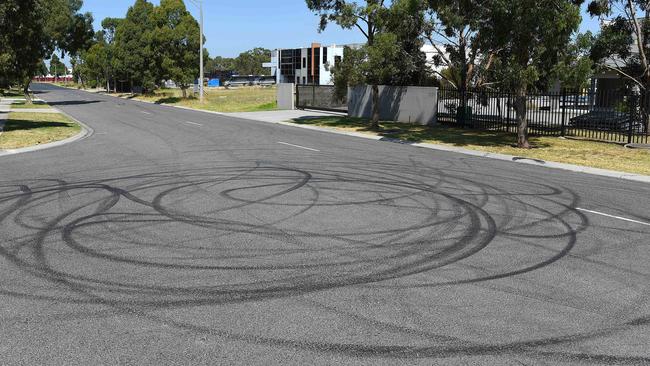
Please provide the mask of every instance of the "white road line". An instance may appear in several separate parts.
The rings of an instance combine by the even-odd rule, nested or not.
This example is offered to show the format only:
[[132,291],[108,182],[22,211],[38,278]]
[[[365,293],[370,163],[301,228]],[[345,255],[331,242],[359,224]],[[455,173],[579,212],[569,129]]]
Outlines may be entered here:
[[596,211],[579,208],[576,208],[577,210],[602,216],[618,219],[620,220],[634,223],[647,226],[650,226],[650,223],[640,221],[627,218],[608,214]]
[[185,123],[194,125],[199,126],[203,126],[202,124],[188,121],[185,121]]
[[284,142],[278,142],[276,143],[281,144],[294,147],[308,150],[318,152],[320,152],[320,150],[315,149],[302,146],[288,143]]
[[141,111],[141,113],[149,115],[153,114],[152,113],[144,111]]

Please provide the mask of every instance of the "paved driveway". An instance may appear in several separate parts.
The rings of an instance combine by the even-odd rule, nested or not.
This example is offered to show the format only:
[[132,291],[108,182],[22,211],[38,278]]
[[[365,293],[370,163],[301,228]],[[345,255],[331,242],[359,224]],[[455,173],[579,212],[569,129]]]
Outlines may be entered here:
[[290,121],[294,119],[303,119],[324,117],[337,116],[343,115],[341,113],[316,111],[312,110],[277,110],[275,111],[252,112],[227,113],[226,116],[237,118],[251,119],[261,121],[277,123]]

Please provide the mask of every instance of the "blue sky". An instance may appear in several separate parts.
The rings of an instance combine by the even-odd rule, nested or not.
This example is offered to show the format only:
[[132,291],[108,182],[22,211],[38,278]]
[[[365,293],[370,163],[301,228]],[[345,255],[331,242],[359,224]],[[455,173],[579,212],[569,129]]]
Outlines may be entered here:
[[[357,30],[343,30],[331,24],[326,31],[319,34],[317,29],[318,18],[307,9],[304,0],[204,0],[206,47],[212,56],[218,55],[232,57],[246,50],[259,46],[271,49],[278,48],[290,48],[307,46],[312,42],[319,42],[325,44],[341,44],[362,42],[363,38]],[[84,11],[93,12],[96,30],[101,28],[101,20],[107,17],[123,17],[135,0],[84,0]],[[598,21],[585,14],[581,30],[598,31]],[[198,20],[198,9],[187,0],[185,3]],[[151,1],[157,5],[159,0]]]

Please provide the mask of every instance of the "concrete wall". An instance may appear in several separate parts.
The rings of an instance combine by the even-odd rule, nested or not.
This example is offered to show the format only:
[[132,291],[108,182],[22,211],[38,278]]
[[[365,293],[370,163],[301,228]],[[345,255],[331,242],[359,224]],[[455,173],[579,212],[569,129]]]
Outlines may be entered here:
[[295,109],[295,85],[292,83],[281,83],[277,84],[276,93],[276,97],[277,105],[278,109],[285,110],[291,110]]
[[[380,118],[386,121],[390,121],[412,123],[418,123],[424,125],[436,124],[438,88],[432,87],[413,87],[379,86],[380,102]],[[352,117],[357,117],[370,118],[372,111],[372,93],[371,86],[360,86],[348,88],[348,115]]]

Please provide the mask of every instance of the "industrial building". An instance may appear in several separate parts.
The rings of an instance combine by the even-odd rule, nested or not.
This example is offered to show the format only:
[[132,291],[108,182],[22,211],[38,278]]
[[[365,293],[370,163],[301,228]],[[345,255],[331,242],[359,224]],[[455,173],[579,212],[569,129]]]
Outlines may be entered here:
[[[343,45],[334,45],[323,47],[318,43],[314,43],[308,48],[286,49],[277,49],[271,52],[271,61],[263,64],[263,67],[271,68],[271,74],[275,77],[276,83],[288,83],[318,85],[333,85],[330,69],[332,67],[342,60],[345,47],[357,48],[363,46],[359,44]],[[426,57],[427,63],[434,71],[440,71],[444,67],[434,65],[433,61],[434,55],[438,53],[432,45],[423,45],[422,50]]]
[[342,59],[344,47],[335,45],[324,47],[317,43],[313,43],[310,48],[284,49],[277,49],[272,52],[271,61],[262,65],[271,69],[271,75],[276,76],[276,83],[285,83],[327,85],[333,84],[331,78],[330,68]]

